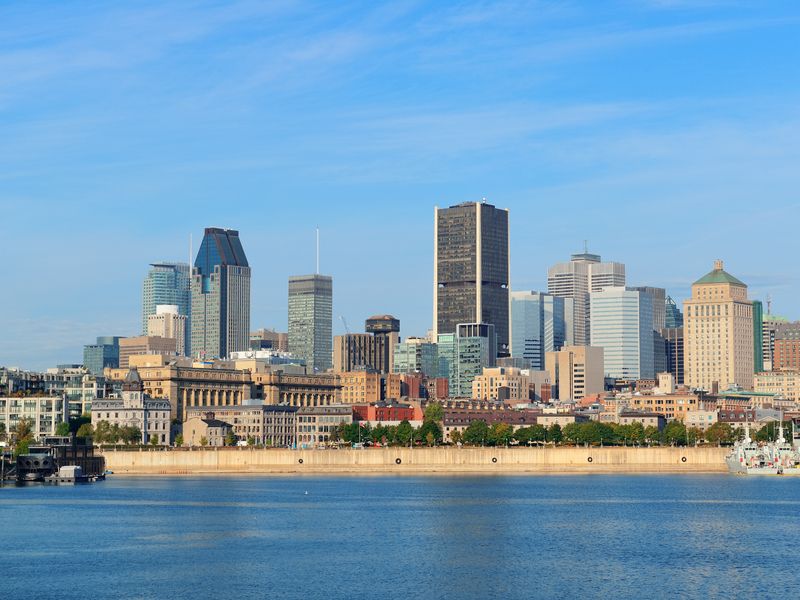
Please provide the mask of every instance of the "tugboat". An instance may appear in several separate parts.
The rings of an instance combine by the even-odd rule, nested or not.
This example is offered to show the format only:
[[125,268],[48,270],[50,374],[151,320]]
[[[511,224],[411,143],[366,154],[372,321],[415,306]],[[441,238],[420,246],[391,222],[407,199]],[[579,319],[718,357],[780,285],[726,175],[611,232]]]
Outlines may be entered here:
[[769,475],[800,475],[800,432],[797,427],[793,426],[793,443],[789,444],[784,437],[784,429],[781,422],[777,441],[758,444],[750,438],[749,422],[745,427],[745,438],[734,445],[725,459],[731,473],[740,474]]

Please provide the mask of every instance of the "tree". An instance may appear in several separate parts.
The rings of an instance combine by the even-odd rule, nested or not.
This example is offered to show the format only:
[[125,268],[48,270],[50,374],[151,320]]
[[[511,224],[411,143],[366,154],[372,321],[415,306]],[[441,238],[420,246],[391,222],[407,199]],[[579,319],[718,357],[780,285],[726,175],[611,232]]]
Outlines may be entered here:
[[79,417],[73,418],[69,420],[70,431],[77,434],[81,426],[85,424],[91,424],[91,413],[85,413]]
[[204,447],[208,445],[208,441],[206,437],[205,436],[201,436],[200,441],[199,439],[200,445]]
[[686,428],[683,422],[679,420],[673,420],[667,424],[662,435],[663,441],[668,444],[681,445],[686,443]]
[[94,429],[91,423],[83,423],[78,430],[76,435],[80,437],[92,437],[94,434]]
[[29,450],[29,441],[23,441],[18,443],[15,449],[14,456],[15,460],[19,455],[27,454]]
[[443,408],[441,404],[437,403],[431,403],[426,406],[424,418],[428,421],[441,422],[443,419]]
[[98,444],[102,444],[108,441],[111,433],[111,427],[108,421],[102,420],[98,422],[94,432],[94,442]]
[[630,425],[630,439],[634,441],[642,441],[644,438],[644,425],[640,422],[635,422]]
[[58,436],[68,436],[70,432],[70,426],[68,422],[60,422],[57,427],[55,434]]
[[142,433],[140,429],[135,426],[127,425],[119,428],[120,438],[127,444],[137,444],[141,443],[142,439]]
[[229,430],[228,434],[226,436],[224,441],[225,445],[229,446],[233,446],[237,444],[237,437],[233,430]]
[[485,421],[479,420],[473,420],[462,433],[462,440],[466,443],[473,445],[484,444],[488,437],[489,428]]
[[435,439],[433,433],[429,432],[426,436],[426,440],[429,447],[434,445]]
[[[649,426],[644,429],[643,433],[644,439],[647,443],[652,445],[655,442],[659,442],[661,438],[661,433],[657,426]],[[618,427],[617,431],[622,428]]]
[[704,440],[704,435],[703,431],[699,428],[695,426],[688,429],[687,432],[687,439],[689,444],[695,444],[700,441]]
[[154,434],[150,436],[149,443],[154,446],[158,445],[158,436],[155,434]]
[[580,434],[581,425],[577,422],[573,422],[566,425],[563,430],[563,437],[571,441],[578,442]]
[[11,429],[12,436],[17,444],[34,440],[33,425],[33,420],[28,417],[24,417]]
[[705,436],[707,440],[718,445],[730,441],[733,432],[730,423],[718,422],[709,427],[705,432]]
[[254,437],[249,437],[247,440],[248,447],[249,446],[254,446],[256,443],[256,441]]
[[487,439],[491,445],[500,445],[498,446],[507,445],[513,438],[513,428],[509,425],[505,423],[494,423],[489,429]]
[[449,436],[450,440],[453,444],[457,444],[461,442],[462,436],[460,431],[455,430],[451,432]]
[[174,442],[176,447],[180,447],[183,446],[184,442],[184,438],[182,434],[178,434],[175,439]]
[[116,444],[121,438],[120,428],[119,425],[115,423],[110,429],[107,439],[108,443]]
[[557,423],[549,427],[547,431],[547,441],[556,444],[560,443],[563,437],[563,433],[560,425]]
[[[438,424],[432,420],[426,420],[415,435],[415,439],[422,441],[423,440],[427,441],[427,436],[432,435],[435,442],[441,442],[442,438],[442,431]],[[433,443],[428,444],[433,446]]]
[[329,436],[329,441],[335,443],[339,442],[341,438],[340,434],[342,422],[338,426],[332,427]]
[[408,420],[403,420],[396,428],[395,436],[395,440],[403,444],[407,443],[411,440],[413,436],[414,430]]

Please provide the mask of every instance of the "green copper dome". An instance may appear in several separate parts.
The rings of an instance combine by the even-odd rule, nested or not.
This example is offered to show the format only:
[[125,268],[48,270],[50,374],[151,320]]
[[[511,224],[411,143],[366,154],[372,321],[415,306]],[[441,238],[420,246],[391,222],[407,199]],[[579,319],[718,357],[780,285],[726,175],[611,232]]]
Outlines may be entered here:
[[693,285],[706,284],[723,284],[728,283],[748,287],[744,283],[731,275],[722,269],[722,261],[715,261],[715,269],[694,283]]

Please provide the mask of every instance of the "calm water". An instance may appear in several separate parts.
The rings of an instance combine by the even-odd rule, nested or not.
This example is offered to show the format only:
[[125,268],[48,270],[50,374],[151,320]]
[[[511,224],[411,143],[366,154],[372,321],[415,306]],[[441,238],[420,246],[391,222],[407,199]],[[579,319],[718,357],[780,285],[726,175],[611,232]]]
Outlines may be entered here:
[[0,491],[0,597],[13,599],[72,598],[501,598],[797,598],[800,576],[800,478],[759,478],[723,475],[602,476],[430,477],[112,477],[106,482],[83,486],[4,488]]

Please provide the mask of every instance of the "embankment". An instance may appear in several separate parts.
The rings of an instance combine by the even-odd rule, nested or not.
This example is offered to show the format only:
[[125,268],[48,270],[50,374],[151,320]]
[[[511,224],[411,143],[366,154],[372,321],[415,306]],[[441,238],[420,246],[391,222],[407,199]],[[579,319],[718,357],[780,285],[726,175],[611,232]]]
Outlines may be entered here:
[[448,473],[554,474],[571,473],[697,473],[728,472],[723,458],[727,449],[710,447],[598,448],[444,448],[396,448],[321,450],[304,450],[237,448],[154,451],[108,451],[104,453],[108,469],[117,474],[160,474],[239,473],[281,474],[324,473],[395,474]]

